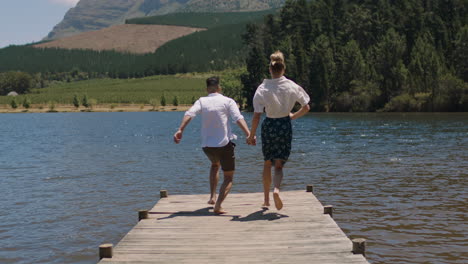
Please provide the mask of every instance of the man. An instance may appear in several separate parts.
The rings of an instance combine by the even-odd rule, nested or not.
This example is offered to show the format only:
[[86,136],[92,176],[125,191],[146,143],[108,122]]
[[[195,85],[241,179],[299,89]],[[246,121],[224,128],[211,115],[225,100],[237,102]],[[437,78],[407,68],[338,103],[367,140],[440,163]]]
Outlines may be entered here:
[[[243,130],[248,138],[250,134],[249,129],[234,100],[221,94],[221,90],[218,77],[211,77],[206,80],[208,96],[202,97],[194,103],[194,105],[186,112],[179,129],[174,135],[174,141],[176,144],[180,143],[185,128],[196,115],[201,114],[202,120],[202,126],[201,131],[203,151],[211,162],[210,177],[210,188],[211,194],[208,204],[215,204],[214,211],[217,215],[227,213],[220,206],[228,194],[232,186],[233,177],[235,169],[235,159],[234,152],[235,144],[230,141],[237,138],[232,132],[228,121],[229,117]],[[215,202],[216,196],[216,189],[219,178],[219,168],[222,168],[224,175],[224,181],[220,188],[218,199]]]

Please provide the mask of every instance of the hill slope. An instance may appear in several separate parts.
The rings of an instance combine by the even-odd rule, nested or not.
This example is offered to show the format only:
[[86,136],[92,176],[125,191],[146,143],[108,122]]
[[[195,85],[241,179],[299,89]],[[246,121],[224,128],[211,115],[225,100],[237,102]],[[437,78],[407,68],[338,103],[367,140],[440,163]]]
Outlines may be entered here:
[[76,6],[68,11],[62,22],[55,26],[45,39],[47,40],[56,39],[73,35],[83,32],[98,30],[108,27],[112,25],[123,24],[126,19],[138,17],[159,15],[180,12],[221,12],[244,11],[255,11],[281,7],[286,0],[80,0]]
[[203,30],[198,28],[176,26],[156,25],[115,25],[101,30],[81,33],[76,35],[35,45],[33,47],[44,48],[84,49],[100,51],[105,50],[113,50],[121,52],[139,53],[141,54],[154,52],[155,50],[169,41],[182,37],[195,32]]

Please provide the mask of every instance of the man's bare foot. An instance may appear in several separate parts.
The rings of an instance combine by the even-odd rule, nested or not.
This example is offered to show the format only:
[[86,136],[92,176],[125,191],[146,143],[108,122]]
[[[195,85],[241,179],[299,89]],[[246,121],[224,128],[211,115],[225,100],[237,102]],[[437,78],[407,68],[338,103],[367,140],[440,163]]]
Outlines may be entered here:
[[270,203],[268,202],[264,202],[262,206],[262,208],[264,208],[268,209],[270,205]]
[[215,204],[215,200],[214,199],[210,199],[207,203],[211,205],[214,205]]
[[283,204],[281,199],[279,195],[279,191],[275,191],[273,194],[274,201],[275,203],[275,207],[278,209],[276,210],[281,210],[283,208]]
[[214,211],[214,213],[218,215],[225,214],[228,212],[226,211],[222,208],[215,208]]

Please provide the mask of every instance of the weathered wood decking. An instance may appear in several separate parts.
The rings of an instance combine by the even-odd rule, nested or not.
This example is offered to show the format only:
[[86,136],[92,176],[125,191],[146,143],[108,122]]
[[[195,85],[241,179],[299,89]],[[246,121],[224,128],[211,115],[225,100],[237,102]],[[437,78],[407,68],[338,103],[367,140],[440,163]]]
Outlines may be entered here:
[[369,263],[362,255],[353,255],[352,250],[352,243],[329,215],[324,214],[323,206],[312,193],[304,191],[288,191],[281,194],[285,207],[279,212],[272,205],[269,210],[260,209],[264,194],[256,193],[230,194],[222,206],[228,211],[227,215],[215,216],[211,207],[206,204],[209,195],[176,195],[161,199],[149,213],[149,219],[142,220],[125,236],[113,250],[113,257],[101,259],[101,264],[120,263],[318,263],[322,264]]

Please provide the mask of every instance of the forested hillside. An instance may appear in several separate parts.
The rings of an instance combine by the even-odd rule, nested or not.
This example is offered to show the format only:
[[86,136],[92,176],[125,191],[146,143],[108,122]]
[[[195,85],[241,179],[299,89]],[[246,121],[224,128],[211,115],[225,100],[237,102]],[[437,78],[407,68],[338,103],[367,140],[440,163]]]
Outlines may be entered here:
[[238,67],[245,64],[247,53],[242,41],[242,36],[245,32],[247,23],[259,23],[263,21],[263,16],[277,11],[271,10],[258,12],[236,13],[203,13],[168,15],[149,19],[139,23],[174,25],[188,25],[208,27],[208,30],[192,34],[169,42],[157,49],[155,53],[150,53],[142,55],[121,53],[112,51],[70,50],[50,48],[43,49],[26,46],[16,46],[0,49],[0,72],[11,71],[23,71],[33,74],[40,73],[42,78],[62,80],[64,76],[69,76],[73,71],[83,72],[91,78],[96,77],[127,78],[149,76],[157,74],[168,74],[188,72],[199,72]]
[[245,98],[252,98],[254,91],[263,78],[268,76],[268,58],[271,53],[278,49],[285,53],[287,66],[287,76],[296,81],[310,93],[314,111],[468,111],[468,49],[467,2],[463,0],[432,0],[418,1],[364,0],[334,1],[316,0],[310,1],[300,0],[294,1],[288,0],[280,14],[267,16],[264,25],[250,26],[244,42],[249,46],[249,57],[247,61],[248,74],[243,77]]
[[269,9],[269,10],[253,12],[206,13],[201,12],[199,13],[177,13],[160,16],[154,16],[135,18],[126,20],[126,24],[158,25],[170,25],[203,28],[212,28],[229,25],[238,24],[245,22],[257,21],[261,19],[266,15],[276,12],[279,9]]

